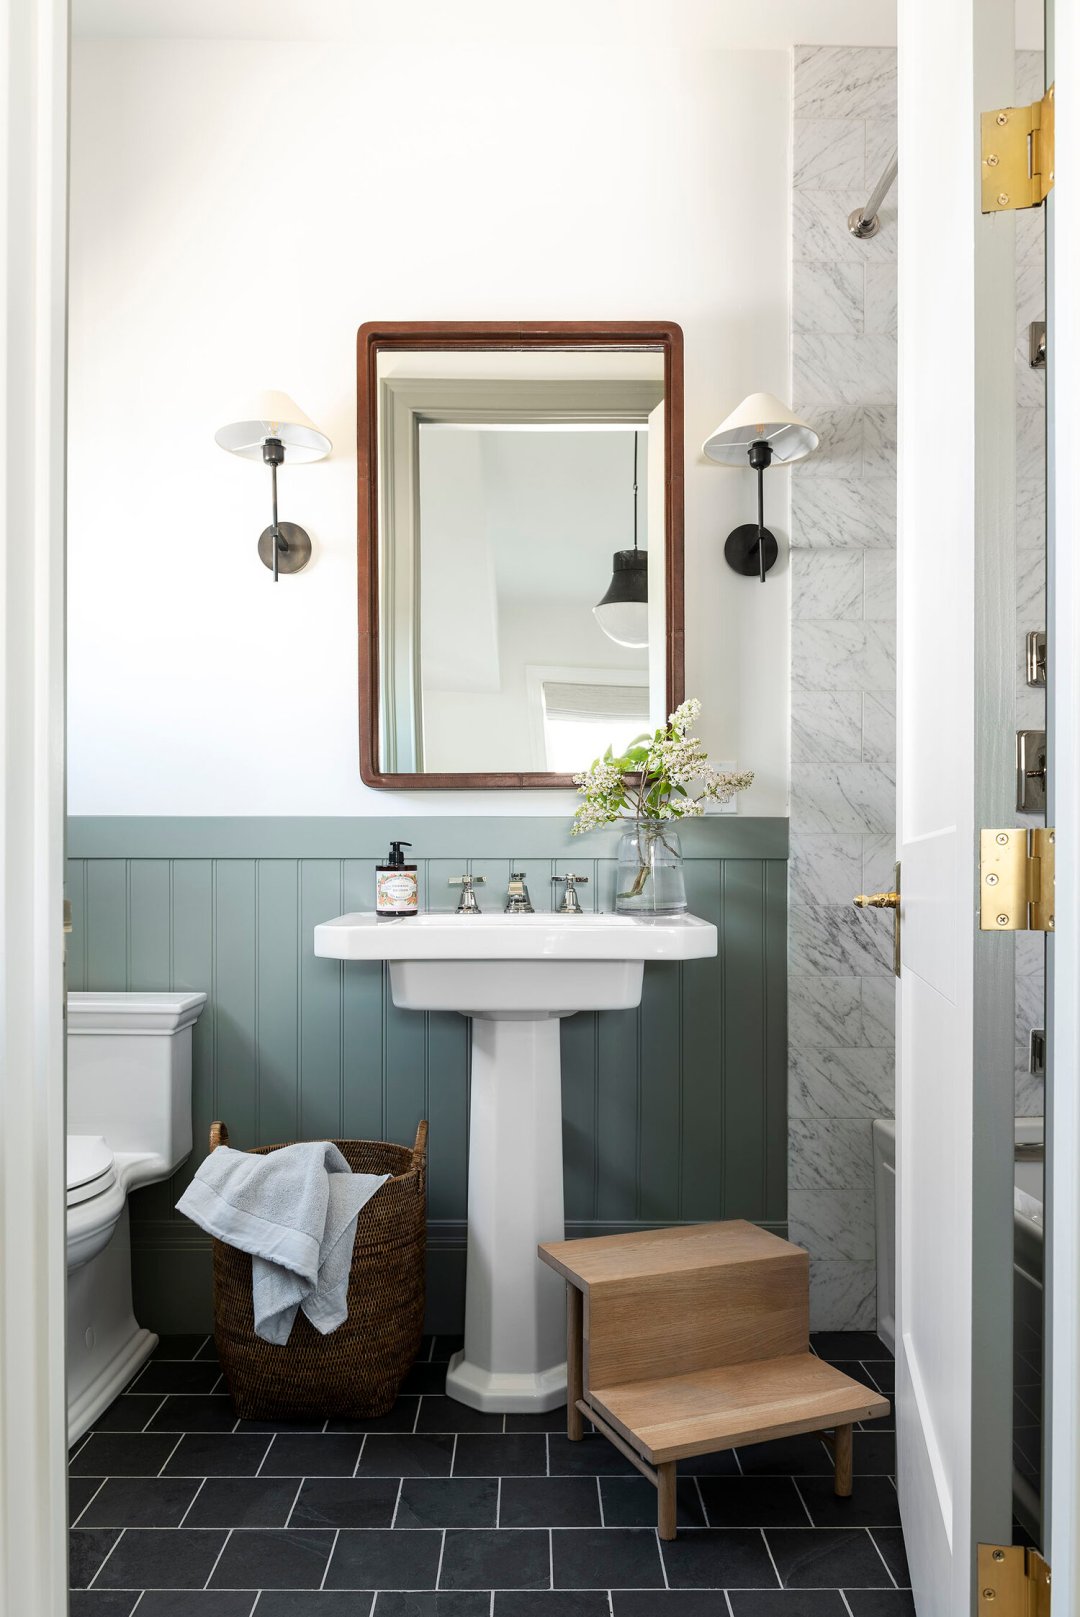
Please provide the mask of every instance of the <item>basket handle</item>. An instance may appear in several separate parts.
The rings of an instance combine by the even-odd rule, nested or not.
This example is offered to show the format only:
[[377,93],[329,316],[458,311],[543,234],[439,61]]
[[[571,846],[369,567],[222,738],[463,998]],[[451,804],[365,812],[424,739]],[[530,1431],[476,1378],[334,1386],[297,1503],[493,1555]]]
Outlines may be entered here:
[[422,1188],[426,1182],[426,1172],[428,1129],[428,1123],[426,1119],[422,1119],[418,1124],[412,1155],[412,1168],[418,1172]]
[[209,1151],[213,1152],[219,1145],[229,1146],[229,1133],[226,1124],[222,1121],[215,1121],[211,1124],[209,1136]]

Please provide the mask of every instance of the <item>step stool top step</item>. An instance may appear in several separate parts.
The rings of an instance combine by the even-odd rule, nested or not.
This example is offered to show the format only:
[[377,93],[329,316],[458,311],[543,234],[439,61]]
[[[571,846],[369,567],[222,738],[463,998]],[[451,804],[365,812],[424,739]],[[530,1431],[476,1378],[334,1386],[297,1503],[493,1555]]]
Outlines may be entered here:
[[541,1244],[537,1250],[543,1261],[584,1290],[593,1284],[704,1269],[798,1257],[805,1260],[804,1250],[745,1220],[735,1220]]
[[587,1402],[652,1464],[882,1417],[890,1412],[890,1401],[809,1353],[589,1389],[585,1395]]

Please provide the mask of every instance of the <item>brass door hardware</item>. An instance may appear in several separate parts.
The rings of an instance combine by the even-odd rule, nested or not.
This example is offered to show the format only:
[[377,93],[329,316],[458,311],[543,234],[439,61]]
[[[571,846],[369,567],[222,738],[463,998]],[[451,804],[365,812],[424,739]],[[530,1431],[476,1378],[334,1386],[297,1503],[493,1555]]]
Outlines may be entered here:
[[1051,1617],[1051,1571],[1049,1565],[1033,1548],[984,1544],[978,1544],[978,1577],[979,1597],[978,1610],[981,1617]]
[[1039,206],[1044,201],[1054,183],[1054,88],[1053,84],[1040,100],[1028,106],[994,109],[981,115],[981,209],[984,214]]
[[991,931],[1054,931],[1055,832],[1053,828],[1036,828],[1030,831],[1019,827],[982,830],[980,837],[980,929]]
[[900,864],[896,863],[894,874],[894,890],[873,894],[859,894],[853,900],[854,905],[861,909],[892,910],[894,917],[893,959],[894,973],[899,978],[901,969],[901,919]]

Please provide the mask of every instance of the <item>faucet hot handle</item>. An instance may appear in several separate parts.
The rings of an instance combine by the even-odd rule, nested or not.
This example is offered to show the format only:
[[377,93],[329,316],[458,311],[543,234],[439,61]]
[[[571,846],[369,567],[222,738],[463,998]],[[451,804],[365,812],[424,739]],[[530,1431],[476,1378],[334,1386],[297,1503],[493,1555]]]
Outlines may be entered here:
[[467,873],[459,877],[453,878],[448,878],[448,885],[461,887],[462,891],[457,908],[457,913],[474,914],[482,913],[474,891],[474,886],[485,884],[486,879],[482,876]]
[[590,878],[583,876],[568,872],[561,876],[556,875],[551,878],[554,883],[561,881],[565,882],[565,890],[562,902],[558,907],[559,911],[563,913],[582,913],[580,904],[575,889],[577,884],[587,884]]

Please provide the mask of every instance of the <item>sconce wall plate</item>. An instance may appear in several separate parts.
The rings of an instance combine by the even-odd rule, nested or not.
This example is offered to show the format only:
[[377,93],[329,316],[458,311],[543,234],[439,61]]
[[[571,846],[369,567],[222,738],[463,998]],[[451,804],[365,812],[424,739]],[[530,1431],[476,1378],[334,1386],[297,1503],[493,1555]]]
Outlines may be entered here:
[[724,555],[729,566],[739,574],[749,577],[760,577],[771,569],[778,559],[779,547],[774,535],[763,527],[760,533],[761,553],[759,557],[759,530],[756,522],[738,526],[729,534],[724,547]]
[[[301,571],[311,559],[312,547],[310,537],[302,527],[292,522],[280,521],[278,525],[278,533],[284,540],[288,548],[278,545],[277,570],[279,574],[292,574]],[[258,555],[267,569],[274,570],[274,528],[272,524],[262,531],[258,541]]]

